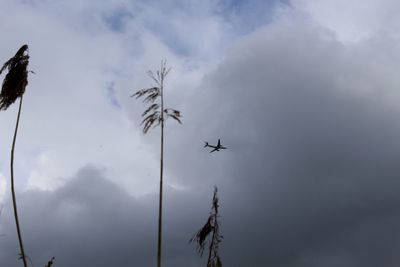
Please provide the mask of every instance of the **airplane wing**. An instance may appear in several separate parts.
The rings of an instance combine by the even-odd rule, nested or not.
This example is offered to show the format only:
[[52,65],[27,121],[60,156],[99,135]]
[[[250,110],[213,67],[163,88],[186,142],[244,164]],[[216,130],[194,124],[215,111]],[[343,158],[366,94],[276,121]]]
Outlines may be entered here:
[[214,148],[214,149],[209,152],[211,153],[215,151],[219,151],[218,148]]
[[220,147],[221,146],[220,141],[220,139],[218,139],[218,142],[217,147]]

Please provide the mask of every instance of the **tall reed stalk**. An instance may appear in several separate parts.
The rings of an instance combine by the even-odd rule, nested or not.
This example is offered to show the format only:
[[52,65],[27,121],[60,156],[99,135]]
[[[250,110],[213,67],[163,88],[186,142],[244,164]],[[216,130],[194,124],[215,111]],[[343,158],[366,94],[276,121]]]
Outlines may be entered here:
[[3,81],[2,88],[0,95],[0,110],[5,110],[19,98],[20,99],[13,139],[11,150],[10,170],[11,180],[11,191],[14,214],[20,250],[20,258],[23,261],[24,267],[27,267],[27,259],[24,248],[18,214],[14,181],[14,153],[18,129],[22,106],[23,95],[28,82],[28,74],[27,67],[29,63],[28,45],[23,45],[12,58],[7,61],[0,70],[0,75],[5,69],[9,70]]
[[181,123],[180,117],[182,117],[180,111],[170,108],[164,108],[164,80],[170,71],[170,68],[166,69],[166,62],[164,59],[161,63],[160,69],[155,72],[148,71],[148,75],[155,83],[154,87],[142,89],[130,96],[138,98],[144,97],[143,102],[151,105],[142,113],[143,119],[141,125],[143,125],[143,132],[146,134],[151,127],[155,127],[161,124],[160,143],[160,172],[159,195],[158,224],[157,260],[157,267],[161,267],[162,251],[162,241],[163,195],[163,184],[164,140],[164,125],[165,119],[170,117]]

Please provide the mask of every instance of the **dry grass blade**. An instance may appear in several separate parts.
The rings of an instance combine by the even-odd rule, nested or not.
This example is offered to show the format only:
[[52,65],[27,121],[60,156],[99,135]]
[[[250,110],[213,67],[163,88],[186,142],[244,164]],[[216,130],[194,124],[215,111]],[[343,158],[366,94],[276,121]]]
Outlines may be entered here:
[[160,89],[157,87],[153,87],[151,88],[147,88],[139,90],[130,96],[132,97],[136,96],[136,100],[137,99],[147,94],[151,94],[158,93],[159,96],[160,92]]
[[171,117],[177,121],[178,121],[178,123],[182,124],[181,120],[179,119],[180,118],[174,115],[170,115],[170,117]]
[[164,108],[164,112],[168,114],[169,115],[174,115],[179,117],[180,115],[181,117],[180,112],[180,111],[170,108],[166,108],[165,110]]
[[154,112],[143,119],[141,125],[145,125],[143,127],[143,132],[146,133],[148,133],[147,132],[155,122],[157,122],[159,123],[153,126],[157,126],[160,122],[160,116],[158,111],[154,111]]
[[174,109],[168,108],[166,109],[164,109],[164,111],[167,116],[168,117],[166,118],[171,117],[176,120],[181,124],[182,123],[180,119],[182,116],[180,112],[180,111]]
[[145,103],[154,103],[156,99],[160,96],[160,93],[158,92],[154,92],[150,94],[148,94],[148,96],[142,101]]
[[154,111],[155,111],[159,108],[159,104],[152,104],[151,106],[142,113],[142,117],[146,116],[149,112]]
[[20,97],[24,94],[26,87],[28,83],[28,74],[27,67],[29,62],[28,47],[27,45],[23,45],[12,58],[7,61],[0,70],[0,75],[4,70],[8,69],[8,72],[5,77],[2,85],[2,89],[0,95],[0,110],[5,110],[12,104]]
[[193,238],[191,238],[189,242],[196,242],[197,246],[197,249],[200,255],[202,256],[205,248],[206,243],[206,239],[211,232],[213,228],[211,221],[212,221],[212,217],[210,216],[207,221],[205,225],[201,228]]

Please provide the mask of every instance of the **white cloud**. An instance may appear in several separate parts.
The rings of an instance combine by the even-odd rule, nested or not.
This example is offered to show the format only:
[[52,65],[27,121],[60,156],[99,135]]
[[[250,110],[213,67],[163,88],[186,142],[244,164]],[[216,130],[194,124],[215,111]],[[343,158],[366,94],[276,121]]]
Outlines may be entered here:
[[[0,45],[0,60],[5,61],[24,43],[28,43],[30,48],[30,67],[37,75],[29,75],[29,83],[25,98],[16,151],[16,181],[18,190],[38,188],[52,190],[60,186],[80,168],[89,164],[104,168],[114,180],[134,194],[142,194],[157,191],[158,141],[156,133],[143,137],[140,127],[140,114],[143,108],[141,103],[129,97],[136,90],[152,84],[146,75],[147,70],[157,68],[161,59],[166,58],[173,69],[167,81],[168,92],[166,96],[170,106],[184,109],[183,103],[200,82],[205,70],[221,59],[221,50],[226,42],[224,21],[213,14],[214,1],[195,5],[199,8],[191,10],[194,16],[189,16],[174,2],[163,5],[124,1],[101,1],[93,3],[78,1],[33,1],[25,2],[5,1],[0,12],[1,21],[0,30],[8,37]],[[4,173],[9,172],[8,159],[16,111],[15,105],[0,116],[0,130],[4,139],[1,147],[0,166]],[[119,15],[120,10],[125,10],[128,14],[122,22],[123,27],[116,31],[112,26],[114,13]],[[176,11],[171,15],[165,15],[165,8],[171,8]],[[187,52],[180,55],[182,49]]]
[[[3,29],[10,34],[7,45],[3,43],[1,58],[10,57],[18,47],[20,35],[29,40],[31,60],[30,68],[36,71],[36,75],[30,75],[21,122],[17,147],[17,155],[16,160],[18,181],[27,181],[30,188],[35,187],[46,189],[53,188],[86,164],[90,163],[108,168],[113,172],[121,172],[114,177],[125,177],[134,173],[141,175],[149,169],[140,161],[136,161],[139,138],[138,133],[127,120],[121,110],[112,105],[107,93],[107,85],[116,78],[111,71],[124,60],[125,53],[119,40],[110,32],[91,36],[78,31],[53,16],[44,14],[32,8],[21,6],[24,10],[21,16],[27,19],[22,20],[11,13],[3,13],[2,18],[7,17],[8,21],[18,32],[12,34],[9,29]],[[2,132],[11,139],[11,131],[15,114],[15,108],[2,113]],[[8,146],[2,146],[2,162],[8,162]],[[135,187],[135,178],[128,182],[126,178],[120,178],[131,187]],[[151,157],[144,149],[142,153],[144,159]],[[3,164],[3,170],[8,172],[8,164]],[[153,189],[149,185],[145,191]]]
[[317,22],[336,33],[339,39],[344,42],[353,42],[372,37],[379,33],[390,31],[390,35],[396,33],[400,27],[400,19],[397,17],[400,10],[400,3],[395,0],[386,0],[382,1],[368,0],[327,0],[323,1],[303,0],[293,0],[291,1],[295,9],[302,10]]

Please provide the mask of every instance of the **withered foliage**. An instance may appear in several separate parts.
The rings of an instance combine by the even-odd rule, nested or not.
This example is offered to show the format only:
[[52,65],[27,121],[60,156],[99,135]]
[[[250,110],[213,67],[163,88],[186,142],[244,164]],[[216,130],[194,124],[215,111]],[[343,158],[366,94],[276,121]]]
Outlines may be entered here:
[[[181,115],[180,111],[170,108],[163,108],[163,92],[164,80],[170,70],[166,68],[166,61],[162,61],[160,70],[156,71],[157,72],[148,71],[148,76],[155,82],[156,86],[139,90],[130,96],[132,97],[136,97],[136,99],[144,97],[143,103],[151,105],[142,113],[143,119],[141,123],[143,126],[143,132],[147,133],[150,128],[158,126],[164,119],[165,122],[164,115],[166,119],[170,117],[178,121],[181,125]],[[162,114],[161,109],[164,109]]]
[[210,216],[207,221],[206,223],[197,233],[190,241],[191,242],[196,242],[198,251],[202,257],[205,248],[206,242],[205,242],[208,235],[212,232],[213,228],[211,221],[212,221],[212,217]]
[[6,62],[0,70],[0,76],[3,71],[7,69],[8,71],[3,81],[2,87],[0,95],[0,110],[5,110],[12,104],[20,97],[24,94],[26,87],[28,83],[28,73],[27,68],[29,61],[28,49],[28,45],[25,44],[19,49],[15,55]]
[[165,114],[163,115],[166,115],[166,118],[170,117],[174,119],[180,123],[180,124],[182,123],[180,119],[181,118],[181,114],[180,111],[173,109],[169,108],[165,108],[167,109],[164,109]]
[[[143,129],[144,133],[148,133],[147,132],[150,128],[152,126],[154,127],[159,125],[161,122],[161,118],[159,112],[160,111],[154,111],[154,112],[145,117],[142,122],[141,125],[143,125]],[[153,123],[157,122],[156,123],[156,124]]]
[[153,88],[142,89],[138,91],[130,97],[136,96],[136,98],[139,98],[143,96],[146,96],[144,100],[142,101],[145,103],[151,102],[152,104],[160,95],[161,97],[160,88],[156,87],[151,87]]
[[[219,254],[219,244],[222,240],[223,236],[219,232],[219,223],[218,219],[219,217],[218,212],[219,206],[217,193],[218,191],[217,187],[215,187],[214,192],[212,203],[212,208],[209,216],[206,223],[204,225],[197,233],[196,235],[189,240],[190,243],[195,242],[197,245],[197,249],[200,255],[202,256],[205,249],[207,242],[209,245],[209,254],[207,262],[207,267],[222,267],[222,263]],[[207,241],[208,237],[208,243]]]

